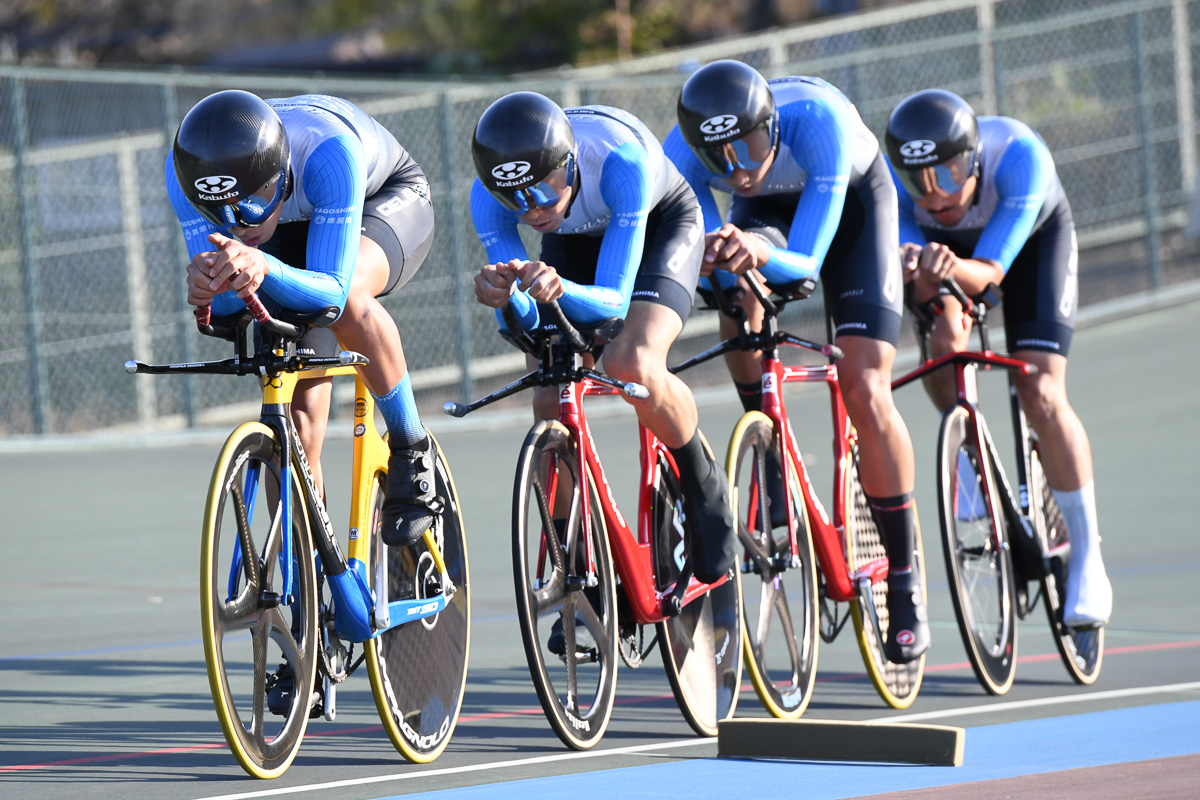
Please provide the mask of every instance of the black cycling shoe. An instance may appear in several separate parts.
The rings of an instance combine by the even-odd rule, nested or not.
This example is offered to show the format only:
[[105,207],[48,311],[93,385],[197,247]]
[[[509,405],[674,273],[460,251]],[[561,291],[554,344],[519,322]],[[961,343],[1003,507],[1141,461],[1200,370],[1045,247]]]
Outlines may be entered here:
[[[575,633],[576,643],[575,650],[578,655],[594,654],[597,652],[596,642],[589,629],[581,618],[576,617]],[[547,642],[547,649],[552,653],[560,657],[566,656],[566,642],[561,615],[552,625],[551,632]]]
[[[267,695],[266,700],[267,710],[275,715],[286,717],[291,708],[295,689],[293,670],[288,662],[284,661],[279,666],[274,674],[267,677]],[[317,718],[323,714],[321,689],[313,690],[318,696],[310,700],[309,718]]]
[[695,578],[704,583],[712,583],[720,579],[734,566],[736,558],[736,533],[733,517],[728,500],[728,482],[723,468],[710,458],[708,474],[700,482],[698,491],[684,491],[685,530],[689,535],[687,546],[691,557]]
[[925,653],[930,644],[930,631],[927,610],[923,595],[920,572],[915,565],[908,572],[901,574],[889,574],[887,604],[889,619],[887,640],[884,644],[884,654],[890,662],[900,664],[912,662]]
[[286,716],[291,707],[294,690],[294,675],[289,663],[285,662],[280,664],[275,673],[267,678],[267,708],[273,714],[280,716]]
[[386,497],[382,509],[381,536],[385,544],[395,547],[414,545],[430,527],[444,506],[444,500],[435,494],[434,457],[431,438],[427,436],[409,448],[393,448],[389,457]]

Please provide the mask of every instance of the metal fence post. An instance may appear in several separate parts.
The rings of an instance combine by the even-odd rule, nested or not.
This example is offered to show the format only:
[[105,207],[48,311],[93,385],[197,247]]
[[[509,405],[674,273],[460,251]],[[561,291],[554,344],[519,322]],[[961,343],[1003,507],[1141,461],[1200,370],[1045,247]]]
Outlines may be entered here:
[[[178,320],[179,341],[185,363],[197,361],[196,335],[190,324],[191,319],[190,308],[186,302],[187,292],[186,269],[189,259],[182,235],[175,230],[171,252],[177,266],[173,273],[176,278],[174,287]],[[162,97],[165,140],[169,149],[172,145],[179,118],[175,85],[169,81],[162,84]],[[182,403],[188,427],[195,428],[198,423],[194,387],[194,375],[182,375]]]
[[998,97],[999,89],[994,37],[995,27],[994,0],[979,0],[977,8],[977,23],[979,31],[980,75],[982,97],[980,114],[993,116],[998,114]]
[[1192,63],[1190,41],[1191,34],[1189,25],[1187,4],[1186,0],[1172,0],[1172,19],[1175,67],[1177,110],[1180,145],[1180,163],[1184,193],[1191,193],[1195,188],[1197,165],[1195,113],[1193,97]]
[[460,389],[464,401],[470,400],[475,395],[471,364],[472,358],[472,345],[465,283],[459,276],[465,253],[462,237],[461,203],[458,202],[454,166],[456,160],[452,154],[454,143],[454,130],[450,92],[441,92],[439,110],[442,145],[442,172],[449,201],[441,205],[442,209],[449,209],[451,241],[451,279],[458,333],[458,345],[461,374]]
[[[118,155],[119,184],[121,197],[122,225],[126,257],[126,270],[130,323],[134,358],[144,363],[153,363],[152,338],[150,334],[150,321],[141,202],[134,149],[127,145],[122,147]],[[149,424],[158,415],[154,380],[143,377],[135,380],[139,419],[142,424]]]
[[1154,160],[1154,146],[1152,140],[1152,122],[1147,94],[1149,90],[1147,55],[1144,41],[1145,23],[1142,11],[1133,11],[1131,29],[1135,51],[1134,63],[1138,102],[1138,113],[1142,161],[1144,172],[1144,208],[1147,226],[1146,242],[1149,257],[1151,289],[1160,288],[1162,270],[1159,243],[1157,204],[1158,184]]
[[14,76],[10,102],[14,133],[15,176],[18,195],[18,223],[20,230],[20,256],[24,286],[24,297],[28,322],[27,328],[31,391],[31,408],[36,434],[48,433],[50,412],[48,393],[48,375],[42,353],[43,323],[40,305],[40,290],[34,251],[33,222],[29,216],[35,205],[28,169],[28,122],[24,80]]

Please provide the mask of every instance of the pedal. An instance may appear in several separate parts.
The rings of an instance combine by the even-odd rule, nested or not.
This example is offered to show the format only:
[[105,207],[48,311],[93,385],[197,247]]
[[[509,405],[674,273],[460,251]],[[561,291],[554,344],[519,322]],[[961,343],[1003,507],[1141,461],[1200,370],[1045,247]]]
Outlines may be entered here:
[[856,583],[861,607],[866,611],[879,646],[881,656],[883,646],[886,636],[882,628],[872,594],[872,583],[870,578],[866,576],[857,577]]
[[322,714],[325,720],[331,722],[335,720],[336,716],[336,685],[327,675],[324,680],[324,684],[323,703],[319,700],[315,703],[314,708],[321,707]]

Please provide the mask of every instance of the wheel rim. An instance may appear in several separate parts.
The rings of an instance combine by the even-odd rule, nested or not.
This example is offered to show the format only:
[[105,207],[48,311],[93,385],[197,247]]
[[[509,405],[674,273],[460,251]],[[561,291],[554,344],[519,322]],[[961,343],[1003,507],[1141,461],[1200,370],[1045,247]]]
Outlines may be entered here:
[[790,536],[786,527],[772,528],[765,476],[768,469],[766,454],[772,448],[779,448],[768,418],[749,418],[736,429],[729,451],[734,460],[727,468],[734,488],[733,501],[742,553],[743,626],[746,668],[762,704],[774,717],[796,718],[802,715],[810,700],[817,657],[818,618],[815,567],[804,504],[795,502],[795,486],[789,494],[798,528],[799,564],[791,564]]
[[[1051,570],[1041,581],[1047,613],[1057,648],[1068,672],[1077,683],[1087,686],[1095,682],[1101,670],[1104,644],[1104,627],[1072,629],[1062,624],[1062,607],[1065,601],[1065,589],[1068,566],[1065,560],[1057,555],[1050,558]],[[1042,471],[1039,453],[1035,445],[1031,450],[1031,485],[1040,487],[1041,504],[1035,508],[1035,528],[1042,539],[1043,552],[1055,552],[1068,543],[1066,525]]]
[[[232,752],[246,771],[259,778],[281,775],[295,756],[307,725],[313,688],[316,647],[316,580],[312,560],[298,556],[312,551],[298,478],[292,470],[294,600],[290,605],[270,600],[283,594],[280,555],[283,539],[279,531],[279,472],[271,433],[265,427],[260,431],[234,432],[240,441],[224,450],[218,464],[206,514],[202,567],[202,608],[205,650],[215,709]],[[266,708],[266,695],[278,664],[290,663],[295,683],[285,716],[275,716]],[[255,553],[254,558],[243,558],[242,553]]]
[[[944,421],[939,462],[939,499],[946,567],[956,614],[968,657],[981,685],[992,694],[1004,694],[1011,686],[1015,672],[1016,628],[1011,562],[1002,537],[996,535],[992,518],[1003,513],[991,507],[985,485],[984,460],[970,428],[970,415],[961,407],[955,409]],[[993,499],[998,495],[998,481],[990,480]]]
[[[571,748],[584,749],[598,742],[606,730],[615,698],[617,659],[615,585],[597,493],[589,477],[588,485],[592,532],[591,557],[596,568],[597,586],[588,588],[574,578],[584,575],[586,560],[583,530],[583,484],[566,430],[557,424],[544,424],[532,431],[523,452],[518,477],[514,545],[514,562],[518,613],[527,659],[538,695],[554,732]],[[561,620],[566,653],[575,653],[574,641],[590,636],[595,644],[594,655],[558,656],[547,648],[555,621]]]
[[[925,655],[907,664],[891,663],[884,655],[881,641],[860,603],[855,602],[850,605],[864,663],[874,686],[884,701],[893,708],[907,708],[915,700],[923,678]],[[852,573],[869,562],[886,557],[882,537],[858,477],[858,458],[856,447],[847,483],[847,544],[848,568]],[[888,581],[882,580],[871,586],[871,598],[880,626],[882,635],[886,636],[889,619],[886,602]],[[926,571],[923,562],[923,552],[919,549],[922,580],[924,584]],[[923,585],[922,592],[927,598],[927,589]]]
[[[448,501],[440,522],[433,531],[455,591],[446,608],[437,615],[386,630],[369,643],[368,665],[378,710],[393,743],[408,760],[424,764],[438,757],[450,741],[463,700],[469,650],[470,610],[467,555],[458,497],[439,447],[435,473],[436,493]],[[373,533],[369,574],[371,582],[376,581],[378,558],[388,557],[389,598],[396,599],[403,583],[417,599],[440,596],[440,582],[433,558],[420,543],[414,550],[385,546],[378,534],[383,495],[382,477],[376,484],[372,517]]]
[[[740,580],[734,577],[685,606],[680,613],[659,623],[660,649],[677,704],[686,721],[698,734],[715,737],[719,720],[733,717],[740,690],[742,658],[742,610]],[[659,458],[657,474],[658,490],[655,495],[653,514],[655,521],[655,570],[659,591],[664,591],[675,583],[683,566],[684,540],[683,516],[679,490],[665,460]]]

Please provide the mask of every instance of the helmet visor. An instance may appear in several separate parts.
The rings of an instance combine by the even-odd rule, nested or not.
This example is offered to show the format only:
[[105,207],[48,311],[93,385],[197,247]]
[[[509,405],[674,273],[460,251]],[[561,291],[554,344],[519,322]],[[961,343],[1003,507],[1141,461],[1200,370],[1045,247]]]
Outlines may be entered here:
[[707,170],[720,177],[728,177],[737,169],[750,171],[758,169],[773,153],[775,141],[775,119],[773,115],[740,139],[713,146],[693,148],[701,163]]
[[553,207],[560,202],[572,178],[571,157],[569,156],[559,166],[539,181],[529,186],[514,190],[494,189],[489,188],[490,193],[507,209],[521,215],[528,213],[533,207],[542,208]]
[[259,226],[272,215],[283,199],[286,183],[283,169],[278,174],[252,194],[234,203],[219,205],[193,205],[205,219],[222,228],[250,228]]
[[975,150],[967,150],[939,164],[912,169],[897,169],[896,174],[901,184],[913,199],[922,199],[931,194],[955,195],[961,191],[968,178],[975,173]]

